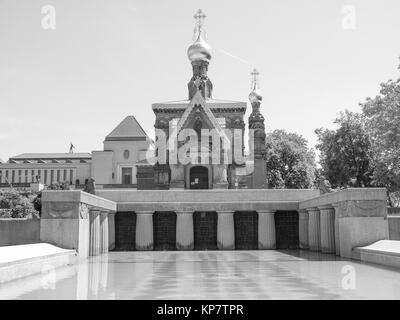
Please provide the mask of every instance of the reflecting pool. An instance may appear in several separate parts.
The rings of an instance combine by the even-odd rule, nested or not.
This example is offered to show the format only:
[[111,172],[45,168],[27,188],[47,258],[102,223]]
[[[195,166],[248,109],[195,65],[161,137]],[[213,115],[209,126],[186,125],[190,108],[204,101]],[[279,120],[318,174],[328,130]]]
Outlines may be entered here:
[[0,285],[0,299],[400,299],[400,271],[373,265],[368,265],[341,259],[335,256],[305,251],[261,251],[198,251],[126,252],[111,252],[105,255],[90,258],[82,263],[57,269],[44,265],[41,274],[31,276]]

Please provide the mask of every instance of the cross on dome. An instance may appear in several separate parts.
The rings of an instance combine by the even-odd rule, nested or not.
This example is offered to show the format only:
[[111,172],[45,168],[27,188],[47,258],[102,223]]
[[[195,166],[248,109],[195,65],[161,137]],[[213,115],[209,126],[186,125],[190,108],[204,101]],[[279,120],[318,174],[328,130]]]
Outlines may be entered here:
[[260,92],[259,85],[259,78],[258,80],[259,73],[257,69],[255,67],[251,73],[252,79],[252,81],[251,92],[249,96],[249,99],[252,104],[255,103],[260,103],[262,99],[261,90]]
[[197,20],[197,24],[198,26],[202,26],[203,24],[203,22],[206,17],[206,16],[202,10],[200,8],[193,17]]
[[259,73],[257,69],[255,67],[251,73],[252,77],[252,88],[256,87],[257,86],[258,88],[258,79]]

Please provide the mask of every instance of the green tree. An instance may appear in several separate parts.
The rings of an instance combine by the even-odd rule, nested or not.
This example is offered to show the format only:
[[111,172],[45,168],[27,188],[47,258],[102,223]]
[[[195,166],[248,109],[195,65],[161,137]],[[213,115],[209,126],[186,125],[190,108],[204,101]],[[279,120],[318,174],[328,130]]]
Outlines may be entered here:
[[386,187],[394,198],[399,198],[400,194],[400,100],[400,78],[395,81],[391,80],[381,84],[380,94],[373,99],[367,98],[365,102],[360,105],[366,120],[368,130],[371,138],[374,157],[373,159],[375,168],[373,176],[373,185]]
[[322,174],[329,180],[333,187],[365,187],[371,185],[373,172],[372,159],[371,142],[366,128],[365,119],[362,114],[350,112],[346,110],[333,122],[339,126],[337,130],[330,130],[321,128],[314,131],[318,137],[318,143],[316,147],[320,152],[320,164],[322,168]]
[[286,188],[290,189],[297,188],[309,188],[313,185],[316,167],[315,160],[315,154],[313,150],[308,148],[308,141],[301,136],[295,133],[288,133],[283,130],[276,130],[267,134],[266,139],[266,147],[267,151],[266,155],[267,177],[268,184],[270,188]]

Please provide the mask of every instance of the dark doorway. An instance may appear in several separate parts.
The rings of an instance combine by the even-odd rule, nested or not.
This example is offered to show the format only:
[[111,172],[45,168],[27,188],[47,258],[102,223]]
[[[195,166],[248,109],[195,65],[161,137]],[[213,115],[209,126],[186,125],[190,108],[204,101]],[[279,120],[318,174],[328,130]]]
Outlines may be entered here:
[[276,239],[276,245],[277,249],[299,249],[299,216],[297,211],[277,211],[275,214]]
[[194,212],[194,250],[217,250],[217,212]]
[[258,216],[257,212],[249,212],[243,211],[241,212],[235,212],[234,217],[235,239],[235,248],[239,250],[253,250],[258,249]]
[[156,212],[153,216],[153,223],[154,245],[154,250],[176,250],[176,216],[175,212]]
[[208,174],[208,168],[203,166],[197,166],[190,168],[190,189],[208,189],[209,187]]
[[115,251],[131,251],[135,250],[135,242],[136,220],[136,214],[132,212],[117,212],[115,216]]

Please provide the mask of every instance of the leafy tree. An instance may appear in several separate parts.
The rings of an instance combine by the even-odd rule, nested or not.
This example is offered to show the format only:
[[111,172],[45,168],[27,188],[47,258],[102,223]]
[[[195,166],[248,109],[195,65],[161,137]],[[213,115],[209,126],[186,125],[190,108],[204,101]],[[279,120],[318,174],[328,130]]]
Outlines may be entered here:
[[373,99],[367,98],[365,102],[360,105],[366,118],[367,127],[371,137],[374,156],[374,164],[375,168],[373,176],[373,184],[379,186],[385,186],[394,198],[392,200],[399,202],[400,196],[399,192],[400,190],[400,78],[395,81],[391,80],[381,84],[380,94]]
[[267,134],[266,139],[266,147],[267,151],[266,155],[267,177],[268,184],[270,188],[286,188],[290,189],[297,188],[308,188],[312,187],[314,181],[316,165],[315,164],[315,155],[313,150],[309,149],[307,140],[295,133],[288,133],[283,130],[276,130]]
[[372,159],[371,142],[366,128],[365,119],[362,114],[350,112],[346,110],[333,122],[340,127],[335,130],[330,130],[321,128],[314,131],[318,137],[318,143],[316,147],[320,152],[320,164],[322,168],[322,174],[329,180],[333,187],[365,187],[371,185],[373,172]]
[[33,203],[33,199],[35,195],[29,192],[23,192],[13,189],[4,191],[0,191],[0,218],[31,218],[35,217],[38,218],[39,216],[38,212],[35,209]]

